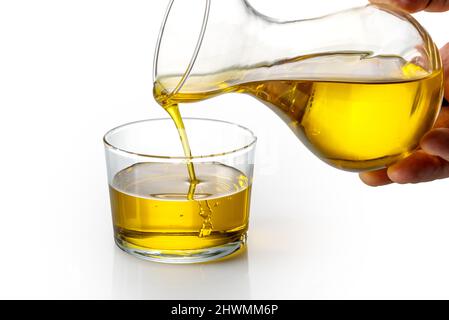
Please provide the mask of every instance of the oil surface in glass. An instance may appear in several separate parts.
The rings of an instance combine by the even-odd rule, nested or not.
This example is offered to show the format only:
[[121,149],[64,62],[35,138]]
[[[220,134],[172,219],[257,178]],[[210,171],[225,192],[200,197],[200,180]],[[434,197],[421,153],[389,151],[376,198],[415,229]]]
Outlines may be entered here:
[[250,184],[246,176],[238,170],[222,164],[212,162],[195,164],[196,176],[198,180],[193,197],[188,196],[191,184],[184,164],[162,163],[138,163],[119,172],[115,176],[110,186],[111,205],[115,232],[117,240],[128,247],[142,250],[157,250],[162,253],[166,250],[171,253],[177,250],[195,250],[219,246],[244,240],[247,231],[250,199]]

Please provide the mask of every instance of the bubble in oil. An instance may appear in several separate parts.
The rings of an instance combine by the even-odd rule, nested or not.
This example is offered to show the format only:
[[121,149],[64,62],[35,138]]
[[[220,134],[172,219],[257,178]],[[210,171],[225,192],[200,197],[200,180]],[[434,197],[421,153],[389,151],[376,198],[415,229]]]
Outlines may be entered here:
[[207,199],[203,201],[198,201],[199,207],[199,214],[203,219],[203,223],[201,229],[199,233],[199,237],[206,237],[210,235],[212,231],[213,227],[211,220],[212,214],[212,210]]

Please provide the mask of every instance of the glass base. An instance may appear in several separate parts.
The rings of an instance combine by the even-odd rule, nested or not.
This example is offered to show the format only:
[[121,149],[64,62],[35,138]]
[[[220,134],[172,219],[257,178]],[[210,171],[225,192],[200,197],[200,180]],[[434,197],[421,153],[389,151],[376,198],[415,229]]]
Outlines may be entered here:
[[222,258],[236,252],[245,246],[246,242],[246,234],[243,234],[240,240],[219,246],[201,249],[189,250],[144,250],[135,248],[135,247],[122,239],[115,237],[115,242],[120,249],[136,257],[146,260],[164,263],[181,264],[198,263],[210,261]]

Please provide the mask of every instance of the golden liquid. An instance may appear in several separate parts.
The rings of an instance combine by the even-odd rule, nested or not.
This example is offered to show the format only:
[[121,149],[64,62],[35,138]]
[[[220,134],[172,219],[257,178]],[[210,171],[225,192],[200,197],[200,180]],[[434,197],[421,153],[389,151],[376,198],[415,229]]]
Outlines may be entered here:
[[[231,217],[229,223],[234,224],[232,220],[232,213],[226,213],[226,210],[232,210],[237,213],[247,210],[249,207],[249,198],[250,192],[247,187],[240,195],[233,197],[226,197],[226,199],[217,199],[216,205],[221,202],[224,203],[219,210],[209,205],[208,201],[203,201],[198,199],[201,194],[197,187],[200,187],[206,182],[201,179],[197,178],[195,167],[191,161],[192,155],[188,138],[182,118],[177,103],[170,98],[172,97],[161,92],[157,92],[157,88],[155,87],[154,95],[157,102],[165,109],[172,119],[175,126],[178,132],[185,156],[188,159],[186,164],[188,173],[188,191],[184,194],[178,192],[178,196],[185,197],[188,201],[185,206],[189,212],[196,212],[195,219],[201,219],[201,229],[196,233],[190,234],[188,241],[185,234],[179,237],[173,239],[179,242],[186,241],[183,248],[186,250],[199,249],[199,243],[204,245],[202,248],[221,245],[236,241],[243,238],[246,234],[246,228],[247,220],[244,228],[235,233],[235,230],[227,231],[222,230],[226,225],[224,222],[227,215]],[[213,217],[216,219],[216,215],[221,213],[222,219],[222,223],[218,227],[213,225],[211,221]],[[165,233],[164,238],[166,243],[173,234],[167,229],[166,231],[160,230]],[[170,210],[170,206],[162,207],[165,210]],[[176,178],[179,180],[184,176],[180,175]],[[247,180],[245,176],[239,175],[239,179],[243,177]],[[196,164],[202,168],[204,164]],[[204,237],[208,237],[208,241],[204,241]],[[175,189],[176,185],[171,186]],[[209,195],[213,196],[213,192]],[[181,245],[177,244],[178,248]]]
[[193,199],[187,197],[191,184],[186,175],[185,165],[168,163],[138,163],[117,173],[110,186],[110,196],[115,233],[117,240],[129,247],[144,250],[157,250],[163,253],[169,253],[178,250],[195,250],[213,247],[244,240],[248,225],[248,221],[250,198],[250,184],[246,176],[236,169],[217,163],[200,163],[195,165],[196,173],[198,180]]
[[[164,106],[164,108],[168,113],[172,119],[178,132],[183,149],[185,157],[189,159],[192,157],[192,153],[190,147],[184,124],[177,104],[169,104]],[[188,172],[190,184],[188,194],[187,192],[187,197],[189,200],[193,200],[196,186],[198,182],[196,177],[195,170],[194,166],[192,162],[188,160],[187,164],[186,164]]]
[[[305,144],[313,152],[325,162],[341,169],[352,171],[372,170],[386,166],[410,154],[417,146],[422,135],[432,127],[439,110],[442,96],[442,70],[429,75],[419,66],[409,63],[394,71],[400,74],[401,79],[394,81],[369,80],[365,79],[337,80],[286,80],[246,81],[238,78],[247,70],[231,70],[221,75],[190,77],[188,86],[179,93],[168,97],[169,103],[179,103],[199,101],[224,93],[231,92],[247,93],[259,99],[280,115],[293,131]],[[154,92],[156,98],[167,96],[167,90],[162,83],[170,83],[171,79],[160,79],[155,83]],[[233,79],[236,85],[216,79]]]

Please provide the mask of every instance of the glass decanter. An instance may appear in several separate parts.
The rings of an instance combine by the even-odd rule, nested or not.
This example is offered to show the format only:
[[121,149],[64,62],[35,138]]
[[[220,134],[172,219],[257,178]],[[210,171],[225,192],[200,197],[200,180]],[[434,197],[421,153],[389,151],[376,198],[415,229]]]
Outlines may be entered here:
[[370,5],[354,8],[317,18],[291,21],[282,21],[268,17],[258,12],[245,0],[171,0],[163,21],[154,58],[154,95],[161,105],[193,102],[230,92],[246,93],[258,99],[280,116],[293,132],[314,154],[327,163],[341,169],[352,171],[372,170],[386,166],[410,154],[418,145],[420,138],[432,127],[440,109],[443,91],[443,74],[439,51],[424,28],[409,14],[387,6]]

